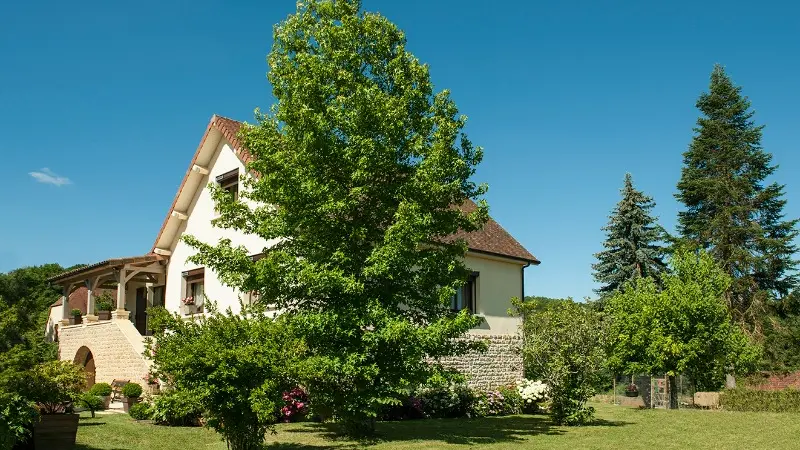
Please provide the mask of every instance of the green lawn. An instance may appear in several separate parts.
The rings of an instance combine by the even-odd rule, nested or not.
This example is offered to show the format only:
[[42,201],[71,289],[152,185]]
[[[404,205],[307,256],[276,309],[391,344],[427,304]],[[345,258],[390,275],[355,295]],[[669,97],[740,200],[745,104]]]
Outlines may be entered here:
[[[520,416],[471,420],[467,419],[432,420],[383,423],[378,424],[378,438],[373,442],[355,442],[335,438],[328,426],[310,423],[280,425],[270,440],[273,449],[294,450],[372,448],[376,450],[480,448],[490,450],[561,449],[673,449],[696,448],[719,449],[791,449],[800,446],[800,414],[746,413],[691,410],[669,411],[638,410],[602,404],[597,404],[599,423],[588,427],[572,428],[551,426],[546,416]],[[77,449],[140,449],[153,450],[226,449],[214,431],[198,428],[172,428],[135,422],[125,414],[99,416],[94,419],[83,417],[79,428]]]

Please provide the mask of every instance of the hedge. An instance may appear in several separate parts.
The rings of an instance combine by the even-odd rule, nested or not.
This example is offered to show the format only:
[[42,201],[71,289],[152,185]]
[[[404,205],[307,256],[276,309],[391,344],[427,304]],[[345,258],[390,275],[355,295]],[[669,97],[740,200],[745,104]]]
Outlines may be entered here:
[[720,398],[720,403],[723,409],[734,411],[771,412],[800,412],[800,390],[792,389],[788,389],[777,391],[758,390],[737,388],[738,389],[727,390],[721,393]]

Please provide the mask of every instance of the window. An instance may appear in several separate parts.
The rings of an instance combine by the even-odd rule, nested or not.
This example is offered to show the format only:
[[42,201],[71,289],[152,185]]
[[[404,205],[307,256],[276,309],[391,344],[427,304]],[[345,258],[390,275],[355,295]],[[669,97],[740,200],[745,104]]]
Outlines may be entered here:
[[222,174],[216,177],[216,181],[222,189],[226,191],[231,194],[234,200],[238,200],[239,187],[239,172],[238,168],[231,171]]
[[466,309],[475,314],[476,310],[477,284],[478,272],[473,272],[469,277],[467,281],[456,293],[451,300],[451,310],[457,312]]
[[[260,299],[260,295],[258,291],[251,291],[243,293],[242,299],[245,305],[251,306],[257,303]],[[262,252],[255,254],[251,255],[250,257],[253,262],[256,262],[264,258],[265,254]]]
[[190,307],[193,306],[196,313],[202,313],[205,298],[204,291],[204,267],[183,272],[183,276],[185,281],[185,293],[183,301],[183,304]]

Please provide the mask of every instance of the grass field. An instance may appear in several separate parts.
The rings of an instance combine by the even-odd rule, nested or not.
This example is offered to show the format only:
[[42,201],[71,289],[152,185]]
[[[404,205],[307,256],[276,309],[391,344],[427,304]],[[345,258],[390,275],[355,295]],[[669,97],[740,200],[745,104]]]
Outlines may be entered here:
[[[272,448],[279,450],[298,450],[371,448],[376,450],[423,449],[461,449],[465,448],[495,450],[560,449],[680,449],[691,448],[714,449],[800,449],[800,414],[753,413],[689,410],[672,411],[656,410],[638,410],[597,403],[599,423],[586,427],[571,428],[551,426],[546,416],[520,416],[477,419],[452,419],[378,423],[378,437],[373,442],[357,442],[335,438],[330,426],[308,423],[278,425],[277,434],[268,438]],[[193,449],[224,450],[226,446],[213,431],[200,428],[177,428],[158,426],[133,421],[126,414],[101,415],[94,419],[82,417],[78,435],[78,450],[98,449],[188,450]]]

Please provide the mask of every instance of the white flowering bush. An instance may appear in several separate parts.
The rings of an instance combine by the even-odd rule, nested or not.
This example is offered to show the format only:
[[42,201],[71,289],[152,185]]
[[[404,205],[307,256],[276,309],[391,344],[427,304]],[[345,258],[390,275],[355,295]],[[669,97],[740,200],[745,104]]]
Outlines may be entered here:
[[523,401],[523,407],[526,411],[535,410],[538,404],[547,400],[548,392],[548,386],[544,382],[524,379],[519,384],[517,389]]

